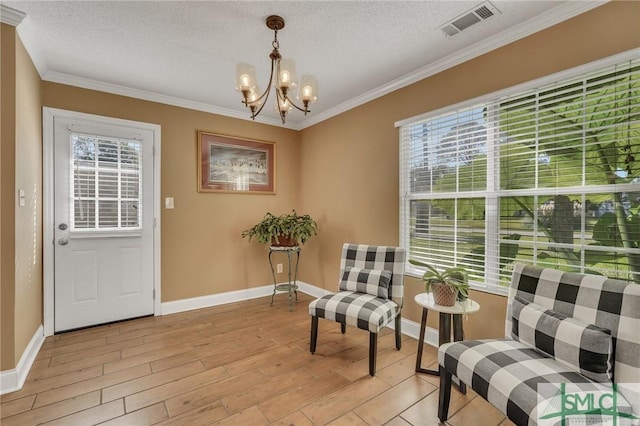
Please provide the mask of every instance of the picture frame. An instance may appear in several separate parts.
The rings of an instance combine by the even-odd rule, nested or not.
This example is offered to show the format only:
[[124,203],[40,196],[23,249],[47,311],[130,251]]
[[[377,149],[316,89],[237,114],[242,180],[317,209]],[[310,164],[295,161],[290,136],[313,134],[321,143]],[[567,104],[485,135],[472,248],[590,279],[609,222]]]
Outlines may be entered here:
[[275,194],[276,189],[275,184],[276,146],[275,142],[270,142],[247,139],[198,131],[197,141],[198,149],[198,192],[248,193],[257,194]]

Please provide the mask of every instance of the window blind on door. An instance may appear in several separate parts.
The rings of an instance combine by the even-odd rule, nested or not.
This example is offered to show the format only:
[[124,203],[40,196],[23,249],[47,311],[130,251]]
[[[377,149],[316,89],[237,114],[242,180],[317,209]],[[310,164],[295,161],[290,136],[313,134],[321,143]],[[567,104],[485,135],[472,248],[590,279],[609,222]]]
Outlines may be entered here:
[[72,230],[83,231],[116,231],[141,229],[142,205],[142,196],[141,160],[142,146],[140,141],[107,137],[77,133],[71,133],[72,166],[71,189],[73,200],[71,208]]

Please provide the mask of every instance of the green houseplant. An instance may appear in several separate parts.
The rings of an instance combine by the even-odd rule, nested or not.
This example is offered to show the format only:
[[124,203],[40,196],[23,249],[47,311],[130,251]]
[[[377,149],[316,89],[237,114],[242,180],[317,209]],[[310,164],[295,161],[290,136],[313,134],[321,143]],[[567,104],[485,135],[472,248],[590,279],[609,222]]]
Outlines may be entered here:
[[311,237],[317,235],[317,223],[308,215],[298,215],[294,209],[291,214],[283,214],[277,217],[271,213],[266,213],[262,220],[250,228],[242,231],[242,237],[249,237],[249,242],[254,237],[260,244],[269,244],[273,246],[295,246],[306,243]]
[[465,269],[458,267],[446,268],[441,272],[431,265],[411,258],[409,262],[414,265],[428,269],[426,270],[422,278],[425,285],[425,291],[433,293],[435,303],[444,306],[454,306],[456,299],[462,301],[468,298],[468,292],[469,286],[467,273]]

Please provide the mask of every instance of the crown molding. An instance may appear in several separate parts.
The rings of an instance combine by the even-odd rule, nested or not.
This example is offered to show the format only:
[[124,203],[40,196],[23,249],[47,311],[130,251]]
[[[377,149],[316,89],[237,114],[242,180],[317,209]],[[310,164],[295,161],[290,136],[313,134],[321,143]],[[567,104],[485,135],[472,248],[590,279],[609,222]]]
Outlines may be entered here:
[[3,4],[0,4],[0,22],[6,24],[17,27],[27,15],[23,12],[12,8]]
[[[607,0],[568,1],[520,25],[473,44],[455,53],[365,93],[326,110],[298,121],[289,121],[285,127],[278,118],[259,116],[253,121],[273,126],[286,128],[298,131],[314,125],[402,88],[513,42],[557,24],[607,3]],[[251,121],[249,116],[238,111],[209,104],[116,84],[103,82],[48,70],[44,61],[34,59],[32,52],[36,51],[35,43],[24,43],[27,49],[32,56],[43,80],[63,84],[125,96],[244,120]]]
[[460,64],[557,24],[607,3],[607,0],[596,0],[594,1],[570,1],[554,8],[520,25],[471,45],[451,55],[445,57],[429,65],[416,70],[379,87],[306,119],[300,123],[302,129],[306,128],[357,107],[394,91],[400,89]]
[[599,70],[602,68],[628,61],[635,60],[640,57],[640,48],[636,48],[567,69],[532,80],[528,81],[496,91],[484,94],[474,98],[465,100],[455,104],[449,105],[439,108],[397,121],[393,124],[396,128],[419,121],[447,113],[453,110],[463,109],[471,106],[481,104],[510,95],[514,93],[520,93],[532,90],[558,82],[574,78],[577,76]]
[[292,123],[288,126],[283,126],[281,120],[268,117],[258,116],[255,120],[251,120],[249,115],[238,111],[209,104],[177,97],[160,94],[155,92],[138,89],[116,84],[75,76],[69,74],[52,71],[46,71],[41,79],[51,82],[118,95],[190,109],[224,116],[249,121],[253,121],[273,126],[282,127],[295,130],[299,130],[297,123]]
[[43,79],[45,73],[48,68],[46,62],[43,52],[39,44],[38,38],[33,35],[34,33],[28,29],[33,24],[32,20],[27,19],[24,23],[16,28],[17,33],[24,47],[32,61],[41,79]]

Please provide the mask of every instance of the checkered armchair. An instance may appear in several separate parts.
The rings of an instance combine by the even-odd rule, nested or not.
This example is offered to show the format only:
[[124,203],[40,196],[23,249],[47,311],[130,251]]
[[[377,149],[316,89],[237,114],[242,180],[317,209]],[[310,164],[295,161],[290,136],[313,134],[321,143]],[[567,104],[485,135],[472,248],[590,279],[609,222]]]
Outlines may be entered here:
[[[505,328],[506,338],[456,342],[442,345],[438,352],[440,379],[439,417],[441,421],[447,420],[452,376],[456,376],[502,412],[517,425],[536,425],[538,420],[550,414],[549,401],[557,405],[561,394],[560,389],[571,389],[575,392],[595,392],[610,389],[617,390],[617,411],[626,415],[619,418],[617,424],[640,424],[640,285],[596,275],[572,273],[516,263],[509,292]],[[583,413],[582,424],[612,424],[610,414],[599,417]]]
[[318,333],[318,319],[323,318],[340,323],[342,333],[346,333],[346,324],[370,332],[369,363],[369,374],[375,376],[376,366],[377,340],[378,332],[391,322],[395,320],[395,343],[398,351],[401,347],[401,312],[403,300],[403,284],[406,254],[405,249],[383,246],[360,245],[345,243],[342,250],[339,283],[339,292],[322,297],[310,303],[309,310],[311,317],[310,353],[315,353]]

